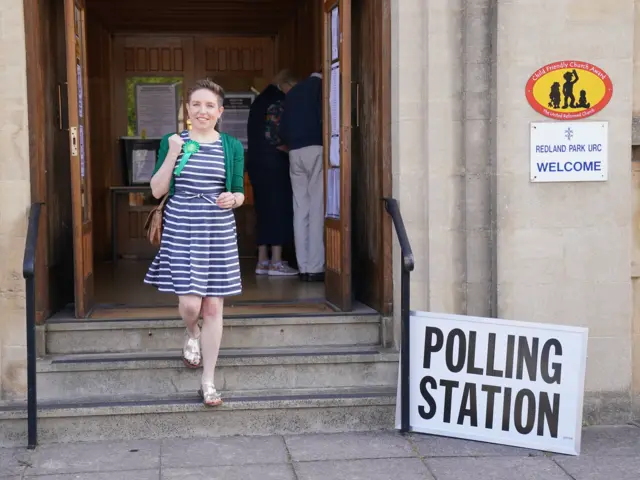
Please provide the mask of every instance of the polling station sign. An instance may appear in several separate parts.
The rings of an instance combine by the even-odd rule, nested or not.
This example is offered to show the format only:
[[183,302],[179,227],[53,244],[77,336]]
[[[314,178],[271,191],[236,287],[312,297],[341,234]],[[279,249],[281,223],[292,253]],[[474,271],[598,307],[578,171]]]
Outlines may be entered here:
[[[410,428],[415,432],[577,455],[580,450],[583,398],[588,330],[584,328],[570,327],[465,316],[412,312],[410,332]],[[396,426],[400,429],[400,382],[396,412]]]
[[530,182],[569,182],[606,181],[608,177],[608,122],[532,122],[530,126]]

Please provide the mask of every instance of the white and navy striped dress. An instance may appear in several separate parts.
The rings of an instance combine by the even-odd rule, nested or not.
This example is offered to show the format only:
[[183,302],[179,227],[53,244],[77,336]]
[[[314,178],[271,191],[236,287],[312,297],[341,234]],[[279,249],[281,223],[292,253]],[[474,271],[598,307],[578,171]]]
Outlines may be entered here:
[[[225,191],[226,178],[222,140],[210,144],[200,144],[199,150],[190,157],[179,176],[175,178],[175,191],[165,205],[163,231],[160,248],[147,273],[144,282],[156,286],[159,291],[184,295],[195,295],[203,297],[221,297],[241,294],[242,290],[234,213],[232,209],[222,209],[215,204],[218,195]],[[186,143],[189,139],[188,132],[184,132],[180,135]],[[182,155],[175,162],[178,166]]]

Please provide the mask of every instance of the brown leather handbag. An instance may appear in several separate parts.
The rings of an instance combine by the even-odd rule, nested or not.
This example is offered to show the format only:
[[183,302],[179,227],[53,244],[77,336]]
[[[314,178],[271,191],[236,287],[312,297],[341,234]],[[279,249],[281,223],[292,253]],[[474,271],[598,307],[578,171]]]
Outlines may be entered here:
[[159,205],[154,208],[149,214],[145,222],[144,227],[149,242],[154,246],[160,246],[162,236],[163,214],[164,206],[170,194],[166,193]]

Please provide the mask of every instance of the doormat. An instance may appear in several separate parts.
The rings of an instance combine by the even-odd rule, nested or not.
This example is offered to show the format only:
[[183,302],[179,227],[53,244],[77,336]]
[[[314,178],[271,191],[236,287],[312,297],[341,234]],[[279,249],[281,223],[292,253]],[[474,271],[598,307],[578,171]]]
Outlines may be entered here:
[[[285,303],[250,303],[230,305],[224,305],[224,318],[235,317],[265,317],[285,315],[292,316],[302,316],[319,315],[337,313],[334,309],[325,302],[289,302]],[[175,319],[180,318],[177,306],[161,306],[137,307],[115,306],[96,306],[89,316],[90,319],[105,320],[148,319]]]

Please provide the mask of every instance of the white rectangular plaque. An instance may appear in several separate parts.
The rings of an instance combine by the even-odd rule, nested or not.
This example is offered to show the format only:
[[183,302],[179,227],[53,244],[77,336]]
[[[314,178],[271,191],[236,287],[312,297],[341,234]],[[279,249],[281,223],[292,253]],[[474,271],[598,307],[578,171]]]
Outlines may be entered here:
[[531,182],[573,182],[604,181],[608,180],[608,122],[535,122],[530,124],[530,176]]

